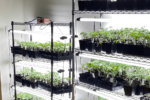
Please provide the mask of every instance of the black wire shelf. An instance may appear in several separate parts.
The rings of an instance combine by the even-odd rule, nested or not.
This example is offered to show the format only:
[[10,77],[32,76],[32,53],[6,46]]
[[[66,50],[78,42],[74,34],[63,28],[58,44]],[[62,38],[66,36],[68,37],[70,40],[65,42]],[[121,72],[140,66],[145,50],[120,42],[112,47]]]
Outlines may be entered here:
[[119,12],[119,10],[105,11],[82,11],[76,10],[75,9],[74,14],[150,14],[150,10],[132,10],[134,11],[120,10]]
[[[140,100],[140,97],[143,95],[136,96],[138,95],[130,96],[125,96],[124,90],[122,89],[117,90],[113,91],[112,91],[105,89],[92,85],[86,83],[80,82],[77,83],[79,84],[75,86],[76,88],[90,93],[97,95],[101,97],[102,95],[105,99],[105,97],[112,98],[108,100]],[[95,90],[97,91],[92,91]],[[118,99],[119,98],[121,99]]]
[[[26,23],[18,22],[14,22],[14,25],[25,25],[38,26],[50,26],[51,24],[52,23],[46,24],[40,24],[34,23],[30,23],[24,22]],[[69,23],[55,23],[52,25],[57,26],[69,26],[71,24]]]

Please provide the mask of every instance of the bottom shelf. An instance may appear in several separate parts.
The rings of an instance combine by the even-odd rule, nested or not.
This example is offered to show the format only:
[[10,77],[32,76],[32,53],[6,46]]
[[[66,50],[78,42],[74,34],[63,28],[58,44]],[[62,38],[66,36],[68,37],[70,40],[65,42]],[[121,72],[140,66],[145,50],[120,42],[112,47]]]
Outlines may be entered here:
[[[140,100],[140,97],[142,97],[142,95],[136,96],[137,95],[133,96],[125,96],[124,94],[124,90],[123,89],[112,91],[111,91],[101,88],[91,85],[81,82],[78,82],[80,83],[76,86],[74,87],[77,89],[79,89],[94,95],[104,98],[110,100]],[[93,90],[98,89],[95,91]]]
[[[23,92],[24,93],[29,93],[36,96],[41,97],[46,100],[51,100],[51,92],[45,90],[40,88],[34,89],[33,89],[30,87],[25,87],[27,86],[21,87],[20,83],[17,82],[17,84],[16,89],[17,93]],[[64,93],[62,94],[58,94],[60,95],[54,94],[53,95],[53,100],[71,100],[71,94],[73,93]]]

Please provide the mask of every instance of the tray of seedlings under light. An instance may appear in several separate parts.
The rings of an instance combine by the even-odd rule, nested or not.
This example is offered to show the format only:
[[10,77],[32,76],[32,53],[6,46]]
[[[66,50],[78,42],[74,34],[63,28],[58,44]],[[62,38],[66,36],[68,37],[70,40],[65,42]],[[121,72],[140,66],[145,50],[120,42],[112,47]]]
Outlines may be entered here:
[[79,80],[80,81],[94,86],[94,85],[98,87],[112,91],[114,91],[118,90],[123,89],[126,96],[141,95],[145,94],[150,92],[150,79],[149,70],[141,67],[139,67],[128,65],[116,63],[111,62],[94,60],[92,59],[91,61],[86,63],[87,64],[81,64],[83,71],[82,69],[82,73],[78,74],[80,75]]
[[31,87],[33,89],[40,88],[48,91],[52,91],[53,89],[53,93],[59,94],[62,93],[72,92],[72,84],[69,84],[69,83],[71,79],[69,77],[67,78],[62,79],[57,72],[53,72],[53,87],[51,87],[51,72],[48,71],[47,73],[43,74],[39,72],[37,72],[34,70],[31,71],[31,69],[27,67],[24,67],[24,68],[16,72],[18,73],[15,76],[15,80],[20,83],[22,87],[27,86],[27,87]]
[[53,54],[51,51],[51,43],[49,42],[44,43],[30,42],[20,42],[19,40],[15,40],[15,44],[18,46],[11,47],[11,51],[12,53],[21,55],[25,57],[26,56],[30,57],[31,58],[39,58],[52,59],[52,55],[53,56],[53,60],[65,60],[72,59],[73,54],[69,49],[69,48],[71,45],[71,43],[62,43],[58,41],[53,43],[54,44],[53,47]]

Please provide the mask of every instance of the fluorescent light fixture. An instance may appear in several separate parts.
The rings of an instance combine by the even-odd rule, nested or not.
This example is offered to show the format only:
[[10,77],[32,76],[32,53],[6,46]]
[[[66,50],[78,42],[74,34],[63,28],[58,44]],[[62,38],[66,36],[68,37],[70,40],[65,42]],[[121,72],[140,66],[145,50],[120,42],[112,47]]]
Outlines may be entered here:
[[[14,30],[14,34],[18,34],[29,35],[46,35],[44,36],[48,35],[46,36],[51,36],[51,34],[52,33],[48,32],[34,31],[26,31]],[[52,34],[55,36],[53,37],[60,37],[64,36],[68,38],[72,38],[72,35],[65,34],[59,33],[61,34],[57,33]],[[75,35],[75,38],[79,36]],[[13,30],[9,31],[12,32],[12,31]]]
[[81,18],[77,18],[77,21],[81,21],[94,22],[92,21],[97,22],[108,22],[113,21],[111,19],[107,19],[95,18],[83,18],[79,17]]
[[134,60],[132,60],[122,59],[110,57],[103,56],[99,55],[87,54],[79,54],[79,57],[82,57],[92,59],[100,60],[112,62],[120,63],[129,65],[142,67],[146,68],[150,68],[150,63],[148,62],[132,61]]

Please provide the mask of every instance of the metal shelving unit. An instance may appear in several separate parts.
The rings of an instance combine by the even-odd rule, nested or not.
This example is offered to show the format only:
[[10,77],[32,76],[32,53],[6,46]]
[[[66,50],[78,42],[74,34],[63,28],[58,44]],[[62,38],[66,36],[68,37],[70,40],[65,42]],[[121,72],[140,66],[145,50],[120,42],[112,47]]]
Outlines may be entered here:
[[[36,62],[40,61],[47,65],[44,67],[47,69],[51,69],[51,86],[53,86],[53,73],[54,69],[53,67],[54,63],[54,59],[52,54],[51,59],[38,59],[38,58],[36,59],[27,57],[22,57],[13,53],[13,60],[14,76],[14,90],[15,100],[17,97],[17,91],[16,93],[17,89],[19,92],[19,90],[23,92],[30,92],[30,91],[34,94],[35,92],[35,95],[39,95],[40,96],[37,92],[36,94],[37,91],[36,91],[32,92],[32,90],[34,89],[27,89],[19,87],[18,86],[16,83],[15,77],[16,71],[16,67],[19,63],[19,65],[25,64],[25,65],[27,64],[30,68],[35,67],[35,68],[37,67],[37,63],[33,63]],[[12,20],[11,24],[12,28],[11,30],[12,34],[12,47],[16,46],[15,45],[14,40],[14,34],[17,33],[22,34],[26,34],[30,35],[30,41],[32,41],[32,34],[34,34],[35,32],[32,33],[32,26],[50,26],[51,28],[51,50],[52,50],[51,52],[53,53],[53,43],[54,39],[53,41],[54,31],[54,26],[67,26],[69,27],[70,37],[70,41],[69,41],[71,44],[72,40],[71,42],[72,30],[71,32],[72,24],[70,23],[59,23],[51,22],[48,24],[38,24],[30,23],[24,22],[26,23],[17,22],[13,22]],[[23,25],[21,26],[28,25],[30,26],[30,31],[19,31],[19,32],[14,30],[14,26],[18,26],[16,25]],[[49,91],[49,93],[45,98],[51,97],[49,99],[53,100],[54,97],[57,100],[55,94],[53,97],[53,90],[51,90],[51,94]],[[71,69],[71,62],[73,62],[72,59],[68,59],[69,65],[68,69]],[[69,77],[71,77],[71,71],[69,71]],[[74,50],[73,46],[71,47],[70,45],[70,49]],[[74,84],[74,81],[72,77],[72,84]],[[71,95],[70,92],[68,97],[71,98]],[[58,98],[59,100],[64,98]],[[50,63],[51,65],[49,68]],[[24,59],[22,60],[21,60],[22,58]],[[71,84],[71,82],[68,83]],[[20,58],[21,58],[21,59],[17,59]],[[65,99],[68,100],[70,99]],[[59,67],[58,69],[60,69]],[[42,96],[44,96],[43,94]],[[56,72],[56,69],[55,70]]]
[[[131,65],[138,66],[146,68],[149,68],[150,64],[149,65],[150,59],[148,58],[142,57],[138,57],[130,55],[120,55],[116,54],[114,55],[103,53],[90,52],[86,51],[82,51],[78,49],[75,49],[77,57],[78,56],[84,58],[94,59],[107,61],[121,63]],[[79,82],[79,84],[74,87],[76,88],[92,94],[103,97],[109,100],[135,100],[139,100],[139,96],[129,97],[128,97],[123,94],[118,95],[119,91],[116,95],[116,91],[111,92],[113,91],[106,90],[99,88],[98,90],[94,91],[93,90],[94,87],[89,85],[85,83]],[[101,16],[98,18],[102,18],[102,15],[105,14],[150,14],[150,10],[128,10],[119,10],[103,11],[85,11],[75,10],[75,1],[77,0],[72,0],[72,12],[73,34],[75,34],[76,29],[75,31],[77,24],[76,26],[76,21],[77,21],[75,16],[77,15],[88,14],[97,14]],[[100,23],[100,28],[101,26],[101,21]],[[88,89],[91,87],[92,87],[92,89]],[[121,93],[124,91],[122,90],[120,91],[122,91]],[[114,98],[114,99],[112,98],[113,96]],[[94,20],[93,22],[95,23]],[[116,98],[114,97],[116,96]],[[74,66],[73,67],[74,69]],[[108,94],[110,95],[107,95]],[[74,95],[73,96],[74,98]],[[119,96],[119,99],[118,98]]]

